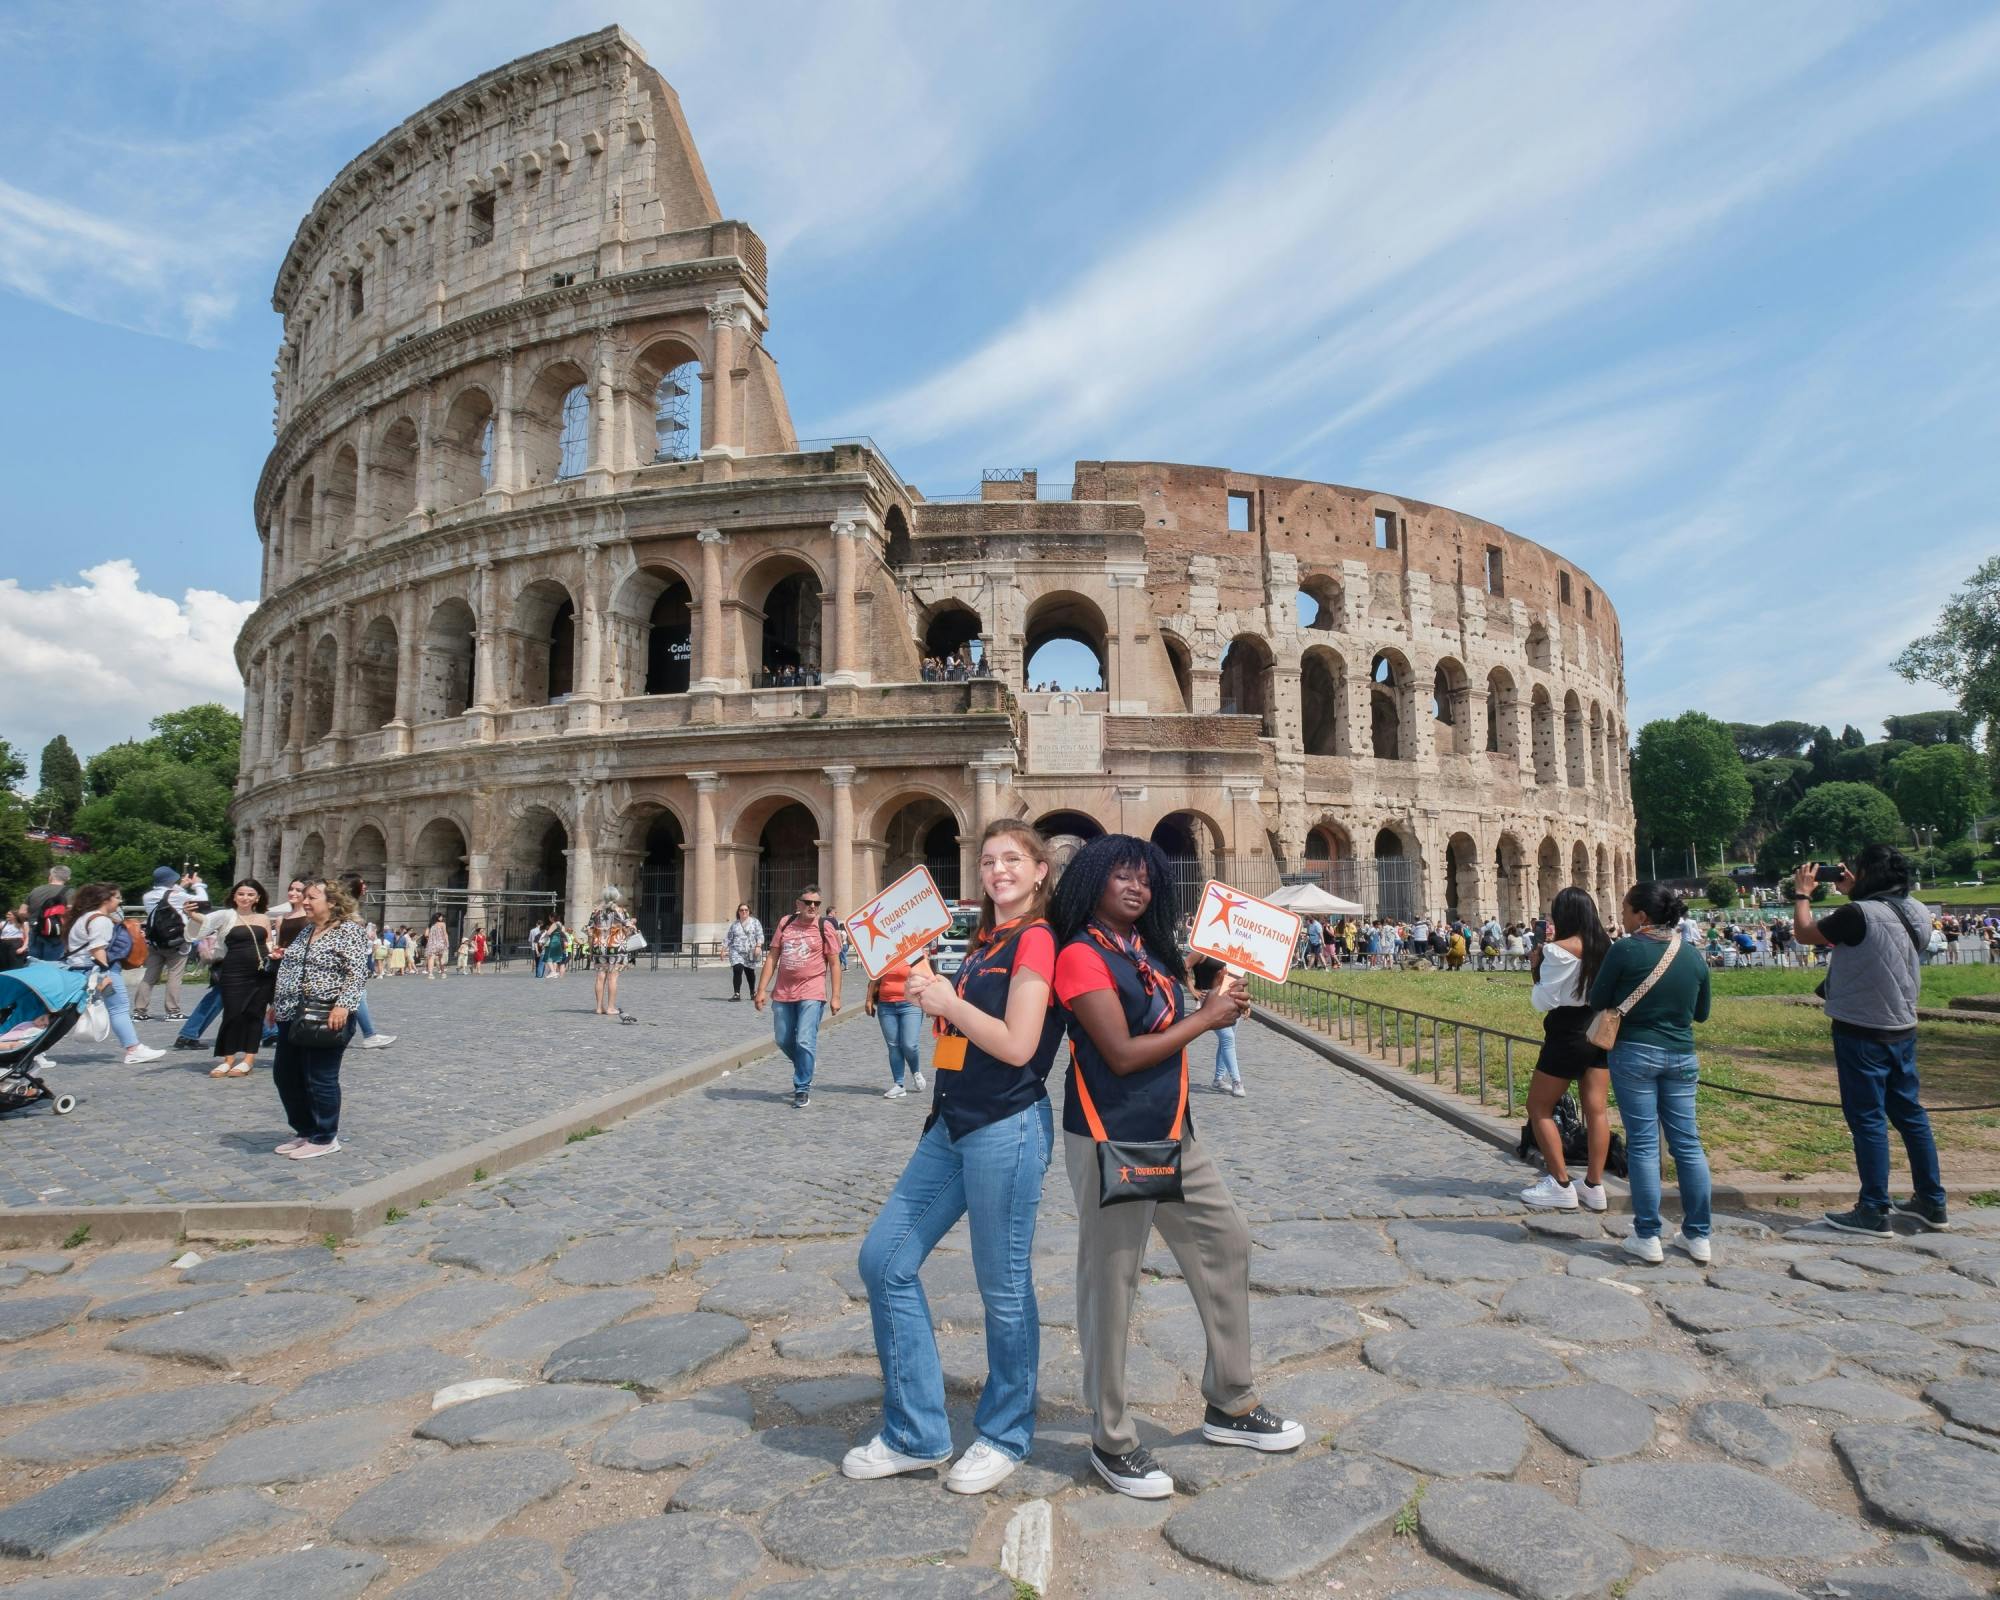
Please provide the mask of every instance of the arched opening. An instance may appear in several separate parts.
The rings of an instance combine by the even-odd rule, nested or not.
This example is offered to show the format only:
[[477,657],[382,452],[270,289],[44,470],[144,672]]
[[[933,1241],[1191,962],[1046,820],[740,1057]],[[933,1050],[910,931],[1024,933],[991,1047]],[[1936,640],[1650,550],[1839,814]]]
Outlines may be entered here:
[[1563,723],[1567,782],[1570,787],[1582,788],[1586,780],[1588,759],[1584,744],[1585,724],[1580,699],[1573,690],[1565,694]]
[[1335,895],[1359,902],[1354,846],[1347,830],[1335,822],[1327,821],[1314,826],[1307,834],[1304,845],[1303,867],[1319,885]]
[[1376,911],[1379,916],[1395,920],[1406,920],[1415,916],[1418,908],[1421,868],[1421,859],[1406,848],[1405,840],[1392,828],[1383,828],[1376,836],[1373,849],[1376,877]]
[[666,566],[642,566],[619,585],[605,616],[610,662],[607,679],[620,697],[685,693],[691,685],[695,610],[691,590],[679,573]]
[[1503,668],[1496,667],[1488,675],[1486,750],[1518,761],[1518,695],[1513,679]]
[[558,360],[541,371],[514,415],[513,437],[521,468],[518,488],[530,488],[580,474],[587,467],[591,410],[587,375],[575,362]]
[[1071,692],[1098,692],[1106,687],[1107,629],[1101,611],[1087,598],[1069,592],[1043,596],[1030,607],[1026,622],[1024,684],[1029,690],[1044,685]]
[[643,464],[693,460],[699,457],[703,443],[703,408],[700,353],[676,335],[654,341],[639,353],[632,366],[631,440],[628,459]]
[[933,796],[918,796],[899,806],[881,827],[884,846],[882,882],[885,886],[919,865],[926,867],[947,902],[959,899],[963,893],[959,825],[949,807]]
[[342,553],[354,540],[358,467],[358,458],[353,446],[342,446],[335,454],[325,485],[323,521],[323,554],[330,558]]
[[1471,754],[1471,699],[1467,675],[1458,661],[1448,657],[1438,661],[1433,678],[1431,709],[1434,747],[1440,755]]
[[316,831],[305,834],[300,843],[297,860],[289,870],[293,875],[309,878],[321,875],[325,870],[325,843],[322,834]]
[[562,819],[542,806],[529,807],[516,825],[506,873],[507,890],[552,895],[558,912],[566,912],[569,901],[569,836]]
[[1259,717],[1266,736],[1275,734],[1274,717],[1273,659],[1267,644],[1255,635],[1243,634],[1234,638],[1223,654],[1220,670],[1220,707],[1222,714]]
[[1179,701],[1179,711],[1183,713],[1193,712],[1192,677],[1192,653],[1187,643],[1176,634],[1163,628],[1159,634],[1165,648]]
[[1552,656],[1549,632],[1543,624],[1535,623],[1529,629],[1525,646],[1527,662],[1530,668],[1546,671],[1551,669]]
[[900,506],[891,505],[883,515],[886,560],[892,568],[900,567],[910,562],[912,551],[907,520]]
[[1536,782],[1542,785],[1553,785],[1558,782],[1557,733],[1553,706],[1546,688],[1538,684],[1534,687],[1531,697],[1531,738]]
[[962,604],[947,601],[932,611],[920,642],[920,655],[928,662],[931,676],[945,678],[970,676],[982,669],[984,659],[983,628],[978,614]]
[[387,616],[377,616],[364,630],[358,643],[355,665],[353,699],[355,732],[365,732],[380,728],[394,720],[397,714],[398,663],[398,639],[394,623]]
[[547,577],[526,585],[515,602],[515,656],[511,705],[526,706],[560,703],[573,691],[575,663],[575,606],[565,586]]
[[445,425],[433,444],[438,509],[454,507],[479,498],[494,482],[494,409],[490,397],[481,389],[471,387],[457,396],[446,414]]
[[409,517],[417,505],[417,482],[418,440],[416,424],[404,416],[392,423],[378,443],[371,459],[370,494],[375,503],[375,520],[380,527],[392,527]]
[[1064,810],[1047,813],[1035,823],[1036,829],[1050,842],[1063,835],[1086,842],[1104,834],[1105,829],[1096,819],[1082,812]]
[[1461,832],[1451,836],[1447,843],[1445,857],[1445,885],[1447,914],[1450,918],[1472,920],[1478,916],[1480,908],[1480,893],[1477,844],[1469,835]]
[[309,747],[332,733],[338,655],[336,643],[330,635],[322,635],[311,653],[306,686],[305,742]]
[[1295,594],[1295,607],[1299,628],[1309,631],[1343,631],[1345,626],[1344,588],[1339,579],[1323,574],[1305,576]]
[[1371,747],[1376,760],[1403,760],[1412,757],[1403,734],[1410,716],[1411,668],[1397,651],[1385,651],[1376,655],[1370,667],[1370,700]]
[[1589,708],[1587,741],[1590,760],[1590,778],[1593,786],[1601,790],[1606,786],[1605,726],[1601,704],[1593,699]]
[[1303,743],[1306,755],[1336,756],[1352,753],[1347,721],[1347,671],[1344,659],[1335,651],[1325,647],[1313,647],[1304,654],[1301,673],[1301,714]]
[[668,947],[680,944],[683,929],[684,839],[680,823],[672,813],[663,809],[653,817],[643,839],[643,853],[633,891],[632,911],[646,937],[656,945]]
[[822,591],[819,579],[810,567],[795,557],[777,557],[756,567],[744,584],[745,657],[752,662],[757,688],[818,683],[821,674],[823,629]]
[[454,597],[433,608],[425,631],[422,650],[422,671],[418,697],[420,721],[460,716],[470,707],[473,693],[477,631],[475,616],[466,600]]
[[380,830],[372,825],[364,825],[353,833],[346,842],[342,875],[358,876],[366,889],[361,911],[364,920],[380,924],[383,919],[383,896],[387,859],[386,843]]
[[693,613],[691,592],[686,584],[676,579],[660,591],[647,619],[646,668],[643,692],[648,695],[687,693],[691,682]]
[[456,823],[445,817],[431,820],[418,834],[411,849],[410,869],[417,887],[428,890],[464,889],[467,885],[467,846],[464,834]]
[[1182,907],[1192,906],[1205,881],[1211,876],[1220,876],[1223,871],[1223,841],[1219,830],[1208,818],[1191,811],[1181,811],[1162,818],[1151,831],[1151,842],[1160,848],[1172,865],[1179,902]]
[[312,538],[313,511],[316,495],[315,479],[309,475],[295,487],[286,539],[286,579],[290,578],[319,557]]
[[564,393],[560,407],[560,422],[558,479],[578,477],[586,470],[589,461],[590,395],[587,387],[579,382]]
[[1537,914],[1544,917],[1550,914],[1554,898],[1562,886],[1563,868],[1561,851],[1552,837],[1545,837],[1537,850]]
[[1526,920],[1526,909],[1522,902],[1524,859],[1522,847],[1514,835],[1502,833],[1497,841],[1494,860],[1497,909],[1498,918],[1504,926],[1516,925]]
[[[755,904],[758,916],[767,930],[774,930],[780,918],[791,912],[800,893],[818,878],[818,826],[811,812],[803,805],[795,802],[782,805],[764,824],[758,835]],[[836,908],[844,914],[853,907]]]
[[1611,854],[1605,846],[1599,845],[1596,851],[1596,879],[1594,895],[1601,917],[1608,917],[1612,903],[1612,880],[1613,864]]
[[1591,885],[1591,863],[1589,847],[1580,840],[1572,847],[1569,885],[1589,892]]

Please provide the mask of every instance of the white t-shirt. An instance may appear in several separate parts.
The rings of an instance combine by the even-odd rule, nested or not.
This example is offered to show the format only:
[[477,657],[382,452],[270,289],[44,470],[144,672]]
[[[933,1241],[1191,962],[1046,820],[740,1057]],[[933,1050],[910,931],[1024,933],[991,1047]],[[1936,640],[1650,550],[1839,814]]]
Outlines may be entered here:
[[119,921],[106,913],[93,913],[69,925],[66,946],[66,965],[81,968],[95,965],[91,953],[107,947],[120,925]]
[[150,889],[142,899],[142,920],[149,921],[162,896],[166,897],[171,908],[181,914],[184,931],[187,926],[188,907],[192,902],[187,892],[176,884]]
[[1540,971],[1531,993],[1531,1002],[1537,1011],[1544,1014],[1559,1007],[1579,1006],[1586,1002],[1580,960],[1562,945],[1551,941],[1543,946]]

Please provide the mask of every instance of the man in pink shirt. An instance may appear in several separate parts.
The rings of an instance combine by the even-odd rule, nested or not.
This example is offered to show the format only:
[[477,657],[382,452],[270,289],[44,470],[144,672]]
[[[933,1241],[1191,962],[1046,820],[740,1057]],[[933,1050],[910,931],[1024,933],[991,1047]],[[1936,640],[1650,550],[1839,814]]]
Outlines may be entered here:
[[809,885],[798,895],[793,913],[779,920],[772,934],[752,1001],[760,1011],[769,1000],[772,1010],[776,1043],[794,1067],[793,1107],[806,1107],[815,1065],[818,1032],[823,1012],[839,1013],[841,1004],[840,931],[821,915],[822,896],[817,885]]

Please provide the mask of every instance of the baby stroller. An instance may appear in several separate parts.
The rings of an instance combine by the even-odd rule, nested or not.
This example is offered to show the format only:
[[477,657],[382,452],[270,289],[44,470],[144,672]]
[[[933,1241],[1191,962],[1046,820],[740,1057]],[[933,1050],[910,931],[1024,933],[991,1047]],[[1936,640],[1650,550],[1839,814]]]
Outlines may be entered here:
[[75,1097],[53,1092],[33,1070],[33,1062],[75,1027],[91,997],[91,975],[48,962],[35,961],[0,973],[0,1115],[19,1111],[46,1099],[57,1116],[74,1110]]

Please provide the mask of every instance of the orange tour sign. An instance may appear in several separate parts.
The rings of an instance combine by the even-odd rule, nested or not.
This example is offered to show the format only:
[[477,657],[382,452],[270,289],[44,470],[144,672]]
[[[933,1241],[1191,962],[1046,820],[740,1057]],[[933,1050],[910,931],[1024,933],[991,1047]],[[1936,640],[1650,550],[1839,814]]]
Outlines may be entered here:
[[1245,970],[1277,983],[1286,982],[1301,924],[1299,915],[1211,879],[1205,886],[1199,903],[1189,947],[1193,953],[1218,959],[1228,967]]
[[871,979],[879,978],[891,965],[920,951],[951,926],[951,911],[926,868],[919,866],[906,873],[847,919],[845,926],[852,937],[856,954]]

